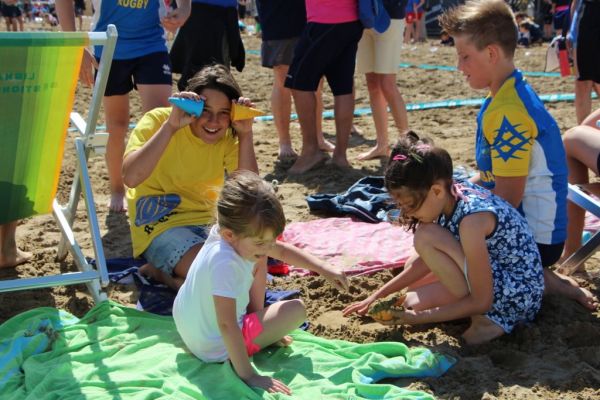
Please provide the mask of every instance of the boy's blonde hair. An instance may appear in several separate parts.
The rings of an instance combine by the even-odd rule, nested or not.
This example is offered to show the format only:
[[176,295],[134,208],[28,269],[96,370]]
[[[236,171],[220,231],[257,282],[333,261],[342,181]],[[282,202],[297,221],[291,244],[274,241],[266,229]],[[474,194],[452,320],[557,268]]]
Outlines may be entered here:
[[487,46],[493,44],[498,45],[507,57],[513,58],[517,44],[518,29],[513,12],[504,0],[469,0],[465,4],[449,9],[438,18],[441,28],[453,36],[465,35],[478,50],[482,50]]
[[276,237],[283,232],[286,222],[282,207],[271,185],[266,182],[253,172],[245,170],[239,170],[232,173],[225,182],[217,202],[217,219],[219,226],[230,230],[241,237],[260,237],[268,230],[272,230]]

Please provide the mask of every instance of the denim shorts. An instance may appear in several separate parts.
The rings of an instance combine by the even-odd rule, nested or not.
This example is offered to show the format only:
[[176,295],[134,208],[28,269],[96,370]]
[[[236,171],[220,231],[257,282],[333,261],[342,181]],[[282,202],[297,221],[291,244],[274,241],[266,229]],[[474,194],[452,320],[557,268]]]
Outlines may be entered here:
[[143,254],[144,258],[155,267],[168,274],[173,276],[173,271],[176,265],[189,249],[199,243],[203,244],[207,239],[210,229],[210,225],[193,225],[191,226],[183,226],[172,228],[162,233],[152,240],[150,244]]

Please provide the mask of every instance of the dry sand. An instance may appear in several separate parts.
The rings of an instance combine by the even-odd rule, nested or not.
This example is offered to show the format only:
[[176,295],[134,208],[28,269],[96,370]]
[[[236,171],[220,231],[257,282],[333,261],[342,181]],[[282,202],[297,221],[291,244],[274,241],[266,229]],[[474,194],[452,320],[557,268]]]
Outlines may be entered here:
[[[467,326],[467,320],[425,326],[390,328],[378,325],[368,318],[343,318],[340,313],[345,305],[362,298],[392,276],[389,271],[352,279],[350,293],[338,293],[320,277],[275,278],[273,287],[300,289],[309,311],[310,331],[321,336],[364,342],[392,340],[403,342],[411,346],[424,345],[458,358],[458,363],[441,379],[393,380],[392,383],[430,392],[440,398],[485,399],[587,399],[600,398],[600,313],[587,311],[575,302],[553,297],[546,298],[535,323],[485,345],[467,348],[461,341],[460,334]],[[273,123],[257,122],[255,126],[255,142],[261,176],[279,181],[279,194],[289,222],[314,219],[306,205],[305,196],[318,192],[334,193],[343,191],[362,176],[382,174],[383,159],[364,162],[352,161],[352,171],[324,167],[293,179],[287,177],[286,166],[277,162],[277,141]],[[435,138],[436,143],[448,149],[457,164],[473,166],[474,140],[477,106],[409,112],[410,128]],[[53,260],[60,233],[49,215],[24,220],[18,230],[18,242],[22,248],[34,254],[33,261],[13,269],[0,271],[0,279],[35,276],[47,273],[75,270],[71,257],[60,263]],[[472,91],[458,72],[404,68],[399,71],[397,83],[407,103],[449,99],[480,97],[485,93]],[[93,306],[84,286],[76,286],[0,294],[0,321],[32,308],[46,306],[62,308],[80,317]],[[126,215],[107,213],[108,182],[103,160],[96,157],[90,161],[92,180],[106,254],[108,258],[132,256]],[[246,95],[254,100],[258,108],[269,111],[271,71],[261,67],[259,57],[249,53],[245,70],[235,75]],[[455,65],[454,49],[439,47],[432,41],[428,44],[405,47],[402,61],[417,64]],[[348,154],[351,160],[374,144],[375,135],[371,117],[355,118],[355,123],[364,133],[352,136]],[[573,79],[533,77],[528,79],[539,94],[573,92]],[[524,70],[539,71],[543,70],[545,49],[517,49],[516,64]],[[70,137],[58,194],[60,201],[66,202],[75,167],[72,142]],[[573,103],[561,102],[547,105],[563,132],[576,123]],[[593,257],[586,265],[586,272],[575,276],[580,283],[600,296],[600,263]],[[108,290],[111,299],[133,307],[138,299],[134,286],[111,285]],[[84,252],[92,257],[91,243],[84,235],[88,228],[81,203],[75,230],[83,239]],[[356,76],[356,108],[369,107],[364,77]],[[75,109],[85,114],[90,97],[90,90],[78,87]],[[132,94],[131,121],[135,122],[141,115],[138,95]],[[245,36],[247,49],[258,50],[261,46],[258,38]],[[300,149],[300,133],[298,124],[294,122],[291,130],[296,148]],[[325,120],[324,130],[330,140],[334,140],[333,120]],[[325,90],[325,108],[331,110],[333,105],[331,94]],[[392,138],[396,135],[392,125]]]

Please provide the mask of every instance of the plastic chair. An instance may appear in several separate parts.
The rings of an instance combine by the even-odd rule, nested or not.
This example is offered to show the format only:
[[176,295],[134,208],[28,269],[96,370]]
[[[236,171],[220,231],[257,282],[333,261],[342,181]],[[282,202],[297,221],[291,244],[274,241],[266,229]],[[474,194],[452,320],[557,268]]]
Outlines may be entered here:
[[[97,119],[109,72],[117,37],[116,28],[111,24],[105,32],[52,32],[0,33],[0,142],[0,224],[40,214],[52,213],[62,233],[56,259],[63,260],[70,251],[79,271],[48,276],[0,281],[0,292],[12,291],[86,283],[95,301],[99,302],[108,299],[104,290],[109,281],[87,164],[88,157],[95,150],[102,151],[104,135],[95,133]],[[87,119],[86,121],[78,113],[71,113],[83,50],[89,45],[104,46]],[[57,190],[67,130],[69,125],[69,117],[79,132],[74,141],[78,167],[72,186],[68,204],[61,206],[55,198]],[[96,262],[93,266],[84,255],[72,229],[79,199],[83,193],[89,229]]]
[[[600,183],[594,183],[582,185],[569,184],[568,189],[568,199],[600,219],[600,201],[597,196],[600,194]],[[574,272],[589,258],[593,255],[600,246],[600,231],[597,231],[586,243],[561,264],[558,269],[561,273],[568,275]]]

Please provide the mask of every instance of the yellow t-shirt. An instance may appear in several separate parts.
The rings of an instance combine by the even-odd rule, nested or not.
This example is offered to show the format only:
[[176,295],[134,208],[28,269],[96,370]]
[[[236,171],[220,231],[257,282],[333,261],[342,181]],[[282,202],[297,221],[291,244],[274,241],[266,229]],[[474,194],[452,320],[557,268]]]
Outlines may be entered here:
[[[238,168],[239,146],[230,129],[223,139],[215,144],[208,144],[193,134],[188,125],[175,133],[150,176],[135,188],[128,188],[126,195],[128,203],[130,226],[134,257],[140,256],[157,235],[173,227],[189,225],[208,224],[214,220],[214,208],[218,194],[224,183],[225,171],[232,172]],[[171,108],[157,108],[145,114],[132,133],[125,151],[125,155],[140,148],[155,134],[170,115]]]

